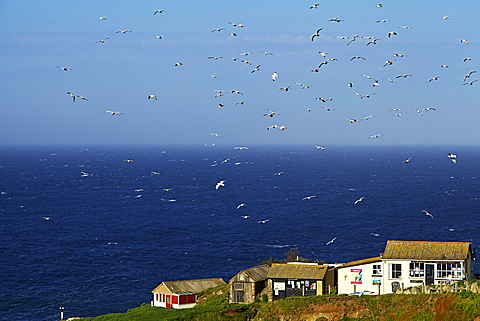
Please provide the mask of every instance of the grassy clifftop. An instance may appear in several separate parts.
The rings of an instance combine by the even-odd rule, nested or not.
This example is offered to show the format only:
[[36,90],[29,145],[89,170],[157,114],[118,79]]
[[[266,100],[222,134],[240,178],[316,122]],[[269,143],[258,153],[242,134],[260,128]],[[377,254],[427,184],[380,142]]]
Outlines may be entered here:
[[228,304],[228,285],[207,290],[200,297],[201,303],[193,308],[180,310],[157,308],[145,304],[138,308],[132,309],[125,313],[109,314],[92,318],[85,318],[86,321],[150,321],[167,320],[226,321],[245,321],[249,320],[262,321],[307,321],[334,320],[351,321],[356,320],[397,321],[440,321],[444,320],[455,321],[480,321],[480,295],[470,292],[435,294],[393,294],[378,296],[364,296],[360,297],[332,296],[293,297],[273,302],[260,302],[246,305],[238,304]]

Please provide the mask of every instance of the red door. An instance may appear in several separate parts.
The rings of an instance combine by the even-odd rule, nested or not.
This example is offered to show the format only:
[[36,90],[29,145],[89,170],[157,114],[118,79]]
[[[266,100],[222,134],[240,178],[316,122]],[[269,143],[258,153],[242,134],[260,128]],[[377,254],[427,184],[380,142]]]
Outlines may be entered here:
[[166,298],[166,308],[170,308],[172,307],[171,300],[171,295],[167,295]]

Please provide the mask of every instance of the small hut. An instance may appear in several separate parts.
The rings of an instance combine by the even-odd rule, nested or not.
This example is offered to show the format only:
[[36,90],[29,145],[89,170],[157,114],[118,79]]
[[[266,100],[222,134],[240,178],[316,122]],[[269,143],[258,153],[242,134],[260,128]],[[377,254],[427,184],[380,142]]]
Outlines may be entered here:
[[181,281],[164,281],[153,290],[153,300],[150,305],[157,307],[172,308],[180,309],[183,308],[190,308],[196,305],[197,299],[197,293],[198,293],[209,288],[220,286],[226,284],[224,280],[220,278],[211,278],[209,279],[183,280]]
[[331,268],[327,265],[320,265],[316,263],[293,262],[289,262],[286,264],[272,264],[267,275],[269,292],[269,300],[277,300],[292,296],[305,296],[320,295],[328,293],[328,279],[327,274],[333,273],[333,268]]
[[254,302],[257,296],[265,289],[267,277],[268,272],[270,268],[269,265],[261,265],[249,269],[243,270],[239,272],[229,281],[230,287],[230,303],[250,303]]

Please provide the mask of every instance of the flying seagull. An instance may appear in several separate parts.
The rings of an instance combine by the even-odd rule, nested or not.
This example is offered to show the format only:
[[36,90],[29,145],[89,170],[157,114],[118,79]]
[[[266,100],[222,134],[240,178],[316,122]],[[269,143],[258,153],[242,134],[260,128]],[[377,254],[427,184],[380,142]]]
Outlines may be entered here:
[[153,99],[158,100],[157,96],[152,94],[150,94],[150,96],[149,94],[147,98],[149,99]]
[[429,216],[433,219],[434,218],[433,215],[426,210],[422,210],[422,212],[423,212],[428,216]]
[[76,97],[73,93],[69,92],[65,93],[69,95],[72,97],[73,102],[75,102]]
[[260,69],[260,65],[258,65],[250,72],[253,73],[256,71],[259,71]]
[[335,236],[333,239],[329,241],[325,244],[326,246],[333,243],[337,238]]
[[344,20],[340,19],[340,16],[335,17],[337,18],[333,18],[326,21],[332,22],[336,22],[338,23],[340,22],[344,22]]
[[222,180],[220,181],[216,184],[215,189],[218,190],[221,186],[225,186],[225,182],[226,181]]
[[474,70],[472,71],[471,71],[464,77],[464,81],[466,81],[466,79],[470,78],[473,73],[478,73],[476,72],[478,71]]
[[354,204],[355,205],[360,202],[365,198],[363,197],[361,197],[355,201]]
[[163,10],[158,10],[154,11],[154,13],[152,14],[156,15],[158,13],[162,13],[166,12],[166,11],[162,9]]
[[320,35],[320,31],[324,29],[323,28],[319,28],[311,37],[311,41],[313,41],[315,37],[319,37]]
[[120,116],[124,114],[118,111],[103,111],[106,113],[110,113],[111,115],[115,115]]
[[452,162],[456,164],[456,158],[457,156],[455,154],[449,153],[448,152],[447,157],[448,157],[450,158]]
[[219,135],[221,134],[215,133],[211,133],[210,135],[217,137],[223,138],[223,136]]
[[58,66],[55,68],[60,68],[65,71],[72,70],[72,69],[68,67]]
[[238,205],[236,209],[238,210],[240,207],[246,206],[246,203],[242,203]]
[[266,113],[262,115],[265,116],[272,117],[276,115],[281,115],[269,109],[267,110],[271,113]]

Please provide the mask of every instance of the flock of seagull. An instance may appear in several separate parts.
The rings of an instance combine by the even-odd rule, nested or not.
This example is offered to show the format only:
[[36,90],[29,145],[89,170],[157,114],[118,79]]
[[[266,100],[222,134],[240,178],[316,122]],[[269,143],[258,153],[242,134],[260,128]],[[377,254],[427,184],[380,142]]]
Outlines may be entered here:
[[[346,41],[346,46],[350,46],[354,43],[358,43],[364,40],[364,46],[371,47],[378,46],[381,42],[381,38],[369,36],[354,35],[352,36],[340,36],[336,38]],[[262,73],[261,64],[252,64],[246,57],[254,54],[248,51],[238,54],[238,57],[230,57],[231,61],[242,63],[251,66],[250,74]],[[320,56],[324,59],[318,66],[310,70],[313,73],[318,73],[329,65],[339,63],[339,59],[332,57],[326,51],[319,51]],[[240,23],[227,22],[231,27],[238,31],[228,31],[223,27],[211,29],[212,33],[228,32],[231,37],[237,37],[242,29],[247,27]],[[214,98],[220,98],[227,94],[244,96],[243,92],[237,89],[227,90],[214,89]],[[397,60],[408,59],[406,54],[394,53],[393,58],[383,62],[382,68],[387,68],[397,63]],[[463,85],[473,85],[479,80],[471,78],[478,72],[472,69],[463,77]],[[324,27],[315,30],[308,39],[315,45],[321,41]],[[267,131],[274,130],[276,134],[289,129],[285,124],[273,124],[266,127]],[[375,115],[370,115],[360,118],[348,118],[344,120],[351,124],[367,121],[375,117]],[[363,100],[367,100],[375,96],[376,92],[362,93],[353,90],[354,95]],[[372,88],[378,88],[381,84],[380,80],[366,74],[359,75],[371,81]],[[400,79],[404,79],[414,76],[407,73],[398,75],[386,80],[391,83],[395,83]],[[262,116],[271,119],[279,117],[280,113],[267,109]],[[422,116],[424,112],[436,111],[436,107],[427,107],[425,108],[415,108],[415,112]],[[86,97],[69,92],[65,93],[76,103],[77,99],[88,101]],[[316,100],[324,104],[328,104],[335,100],[335,97],[317,97]],[[270,81],[277,82],[281,75],[276,71],[272,71],[269,77]],[[226,187],[226,180],[220,180],[214,185],[215,191]],[[326,21],[328,23],[345,23],[341,16],[337,16]],[[400,117],[406,113],[399,108],[392,108],[393,116]],[[123,112],[112,110],[106,110],[103,112],[113,116],[123,116]],[[399,37],[399,32],[392,30],[385,34],[386,38]],[[367,60],[365,56],[353,55],[349,61],[362,61]],[[278,91],[285,93],[290,91],[294,85],[279,87]],[[457,155],[448,152],[447,157],[455,164],[457,163]],[[225,58],[220,55],[212,55],[205,58],[215,61]],[[125,35],[134,31],[126,29],[116,31],[115,34]],[[149,100],[158,100],[157,95],[146,93],[145,97]],[[301,89],[308,89],[313,86],[299,82],[296,83]],[[425,80],[430,83],[438,81],[442,76],[435,76]],[[382,137],[383,133],[368,135],[368,139],[376,139]],[[106,37],[95,42],[103,45],[107,43],[110,37]],[[72,68],[61,66],[56,67],[65,72],[71,72]],[[318,10],[321,5],[317,3],[310,6],[309,10]],[[153,11],[153,15],[168,13],[164,9]],[[211,132],[211,137],[224,138],[220,133]],[[324,106],[320,107],[328,112],[336,110],[335,108]],[[266,51],[258,51],[265,56],[273,56],[273,53]],[[317,113],[314,109],[307,107],[303,107],[308,113]],[[317,197],[314,195],[302,197],[302,200],[310,200]],[[380,19],[375,22],[381,24],[389,22],[389,19]],[[313,145],[318,150],[326,150],[327,148],[321,145]],[[364,200],[363,196],[353,202],[354,206]],[[246,203],[241,203],[236,207],[237,211],[246,206]],[[172,65],[177,68],[183,66],[182,62],[177,62]],[[217,106],[225,109],[226,104],[218,101]],[[403,164],[410,163],[414,156],[402,161]],[[345,84],[352,89],[355,85],[352,81]],[[246,100],[240,100],[234,105],[244,105]],[[433,215],[426,210],[421,211],[433,219]],[[465,56],[463,62],[468,63],[473,59]],[[164,35],[152,35],[159,40],[163,39]],[[414,29],[410,26],[400,26],[401,29]],[[242,146],[233,149],[243,150],[250,148]],[[86,177],[91,174],[82,171],[81,176]],[[271,220],[265,219],[257,222],[264,224]],[[467,40],[461,38],[460,43],[469,44]],[[333,237],[326,245],[331,244],[337,239]],[[151,171],[151,175],[159,175],[161,172]],[[217,75],[211,74],[212,79],[220,79]],[[383,4],[377,4],[375,8],[383,8]],[[284,172],[277,172],[272,175],[282,175]],[[441,19],[450,20],[449,16],[445,16]],[[445,63],[441,68],[450,68]],[[250,215],[241,215],[246,220]],[[125,162],[135,162],[126,158]],[[102,16],[100,20],[108,19]]]

